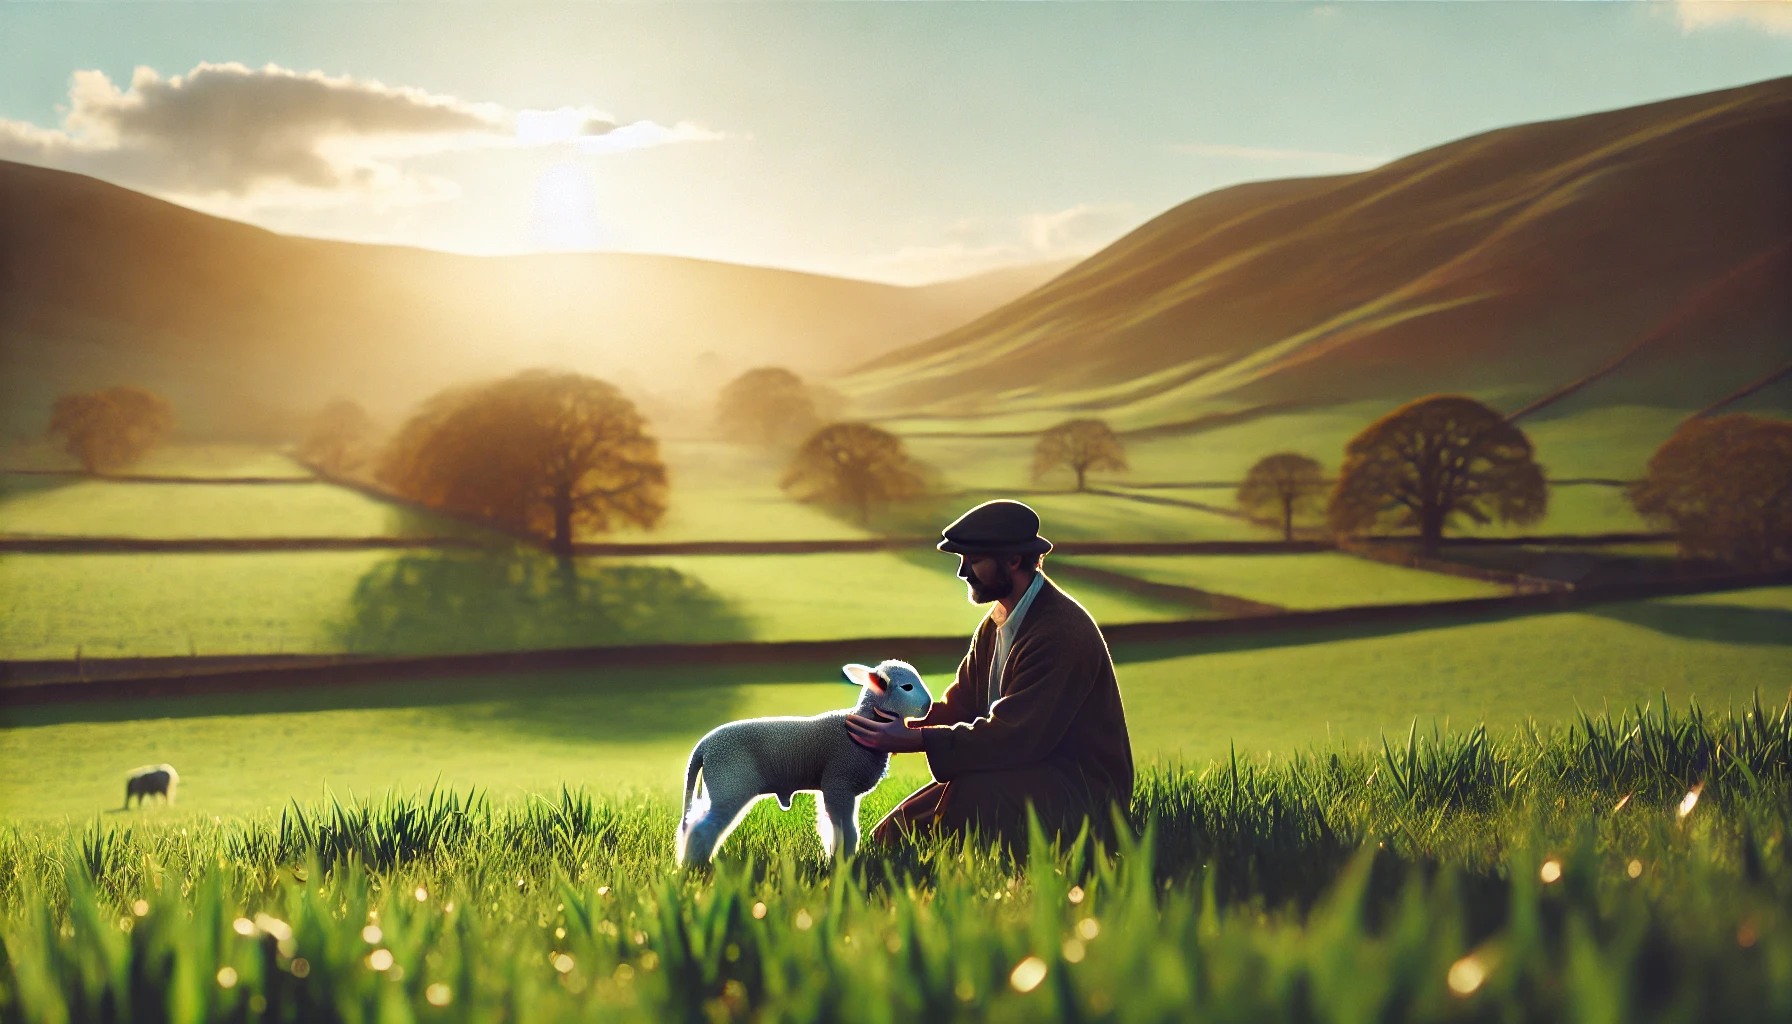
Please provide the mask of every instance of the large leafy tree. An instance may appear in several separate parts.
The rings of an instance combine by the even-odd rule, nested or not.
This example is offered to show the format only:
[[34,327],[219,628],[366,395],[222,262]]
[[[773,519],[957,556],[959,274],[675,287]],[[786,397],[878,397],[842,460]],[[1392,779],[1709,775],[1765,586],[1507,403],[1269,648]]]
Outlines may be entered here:
[[1630,488],[1630,499],[1640,515],[1675,532],[1683,556],[1719,559],[1741,567],[1758,568],[1792,562],[1792,422],[1742,414],[1688,420],[1659,448],[1648,463],[1645,477]]
[[1435,555],[1445,527],[1459,516],[1481,525],[1495,520],[1523,525],[1540,521],[1547,509],[1547,484],[1528,437],[1493,409],[1465,396],[1439,395],[1413,401],[1379,418],[1347,443],[1343,467],[1328,504],[1328,520],[1335,534],[1348,535],[1386,527],[1417,529],[1423,552]]
[[1309,456],[1284,451],[1264,457],[1253,466],[1237,491],[1236,500],[1245,513],[1255,519],[1275,519],[1281,523],[1285,541],[1293,539],[1293,525],[1296,514],[1314,514],[1323,508],[1322,496],[1327,484],[1320,464]]
[[94,392],[63,395],[54,402],[48,431],[63,438],[66,451],[78,459],[86,472],[95,473],[118,469],[131,464],[161,443],[172,430],[176,419],[170,402],[144,389],[133,386],[118,386]]
[[647,424],[632,402],[607,382],[579,374],[534,370],[494,382],[451,389],[432,398],[400,429],[385,453],[377,476],[400,494],[434,507],[491,520],[512,529],[549,538],[553,552],[569,557],[577,527],[602,532],[626,524],[653,527],[667,510],[667,473]]
[[724,438],[773,446],[795,445],[813,433],[821,423],[814,396],[807,384],[792,371],[779,367],[762,367],[746,371],[724,387],[717,399],[716,426]]
[[1085,490],[1087,473],[1093,470],[1124,471],[1128,468],[1122,443],[1104,420],[1084,418],[1065,421],[1047,430],[1035,445],[1033,475],[1036,481],[1058,467],[1067,467],[1075,474],[1077,491]]
[[921,465],[907,454],[900,438],[886,431],[863,423],[836,423],[818,429],[799,447],[780,484],[797,501],[831,504],[853,509],[860,524],[868,524],[872,510],[890,503],[919,496],[927,490]]

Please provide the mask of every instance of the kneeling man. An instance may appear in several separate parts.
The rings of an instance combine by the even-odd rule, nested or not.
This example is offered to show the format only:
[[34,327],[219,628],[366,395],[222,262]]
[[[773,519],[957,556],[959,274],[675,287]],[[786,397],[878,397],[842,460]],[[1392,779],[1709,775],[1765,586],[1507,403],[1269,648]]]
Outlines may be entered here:
[[1133,781],[1131,750],[1114,668],[1104,639],[1089,612],[1045,577],[1040,564],[1052,545],[1038,534],[1039,516],[1024,503],[999,499],[975,507],[945,529],[938,549],[960,556],[958,575],[966,581],[973,604],[992,603],[951,685],[925,717],[908,721],[851,716],[846,723],[855,740],[870,749],[887,752],[925,752],[934,781],[907,798],[875,827],[873,839],[887,843],[906,832],[937,829],[1017,842],[1025,839],[1026,807],[1031,804],[1048,833],[1074,834],[1086,817],[1097,835],[1108,830],[1111,806],[1128,807]]

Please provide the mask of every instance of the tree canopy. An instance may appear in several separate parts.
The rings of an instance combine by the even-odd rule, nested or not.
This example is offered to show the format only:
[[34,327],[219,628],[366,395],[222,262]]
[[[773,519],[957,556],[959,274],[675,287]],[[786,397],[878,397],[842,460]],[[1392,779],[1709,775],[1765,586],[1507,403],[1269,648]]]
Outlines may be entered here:
[[53,405],[48,432],[64,437],[65,450],[79,460],[85,472],[94,473],[118,469],[137,461],[163,441],[175,426],[175,416],[170,402],[142,388],[125,385],[94,392],[62,395]]
[[604,532],[628,523],[651,528],[667,510],[667,473],[647,424],[632,402],[607,382],[573,373],[532,370],[495,382],[449,389],[431,399],[399,430],[384,454],[377,476],[400,494],[438,508],[484,518],[511,529],[549,538],[555,553],[570,555],[575,527]]
[[1328,504],[1328,520],[1334,533],[1348,535],[1386,527],[1417,529],[1423,551],[1435,554],[1444,528],[1459,516],[1481,525],[1496,520],[1524,525],[1540,521],[1547,509],[1547,484],[1527,436],[1493,409],[1467,396],[1439,395],[1409,402],[1378,419],[1347,443],[1344,463]]
[[834,423],[817,430],[799,448],[779,483],[795,500],[836,505],[852,509],[861,524],[869,524],[871,509],[924,494],[926,486],[922,465],[907,455],[901,439],[882,429],[863,423]]
[[1281,523],[1285,540],[1292,541],[1295,514],[1312,514],[1323,510],[1322,496],[1327,485],[1321,465],[1315,460],[1299,453],[1283,452],[1264,457],[1253,466],[1237,491],[1236,499],[1241,508],[1254,519],[1275,519]]
[[338,399],[329,403],[313,418],[306,435],[298,449],[300,459],[332,475],[346,476],[360,469],[370,459],[374,427],[372,420],[360,404],[350,399]]
[[1741,567],[1760,568],[1792,562],[1792,423],[1742,413],[1719,417],[1688,419],[1651,457],[1644,478],[1631,488],[1630,499],[1641,516],[1675,531],[1683,556],[1718,559]]
[[821,423],[814,396],[809,386],[792,371],[779,367],[762,367],[746,371],[723,388],[717,400],[716,423],[718,431],[726,438],[773,446],[795,445],[813,433]]
[[1036,481],[1058,467],[1068,467],[1075,474],[1077,491],[1085,490],[1087,473],[1092,470],[1124,471],[1128,468],[1121,442],[1103,419],[1070,419],[1045,431],[1035,446],[1033,476]]

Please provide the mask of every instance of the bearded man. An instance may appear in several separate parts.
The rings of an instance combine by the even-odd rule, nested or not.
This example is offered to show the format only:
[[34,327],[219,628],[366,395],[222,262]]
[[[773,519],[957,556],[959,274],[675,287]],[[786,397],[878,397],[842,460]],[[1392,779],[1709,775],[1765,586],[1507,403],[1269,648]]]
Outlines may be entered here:
[[870,749],[885,752],[924,752],[934,781],[908,797],[875,827],[873,839],[887,843],[913,831],[973,832],[1017,845],[1026,837],[1026,809],[1030,804],[1048,833],[1074,834],[1086,818],[1098,834],[1106,830],[1112,807],[1128,807],[1135,770],[1113,660],[1091,614],[1044,575],[1041,561],[1052,545],[1040,535],[1036,511],[1021,502],[998,499],[973,508],[943,530],[939,549],[959,556],[958,576],[967,582],[971,603],[992,605],[957,670],[956,679],[923,719],[848,716],[851,738]]

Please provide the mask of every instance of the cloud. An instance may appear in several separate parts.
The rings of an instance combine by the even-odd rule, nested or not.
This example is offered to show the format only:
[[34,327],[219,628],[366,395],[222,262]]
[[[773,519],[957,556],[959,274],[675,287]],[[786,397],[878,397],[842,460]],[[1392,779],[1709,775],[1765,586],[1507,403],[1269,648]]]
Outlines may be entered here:
[[1776,35],[1792,35],[1792,0],[1676,0],[1676,14],[1683,30],[1690,32],[1729,22],[1740,22]]
[[960,277],[1009,265],[1085,256],[1111,241],[1125,229],[1130,203],[1099,204],[1085,203],[1059,210],[1030,213],[1011,218],[966,218],[948,225],[937,242],[904,246],[874,260],[882,275],[912,283]]
[[495,103],[479,103],[374,81],[280,68],[202,63],[186,74],[165,78],[152,68],[139,67],[125,90],[99,71],[76,72],[59,128],[0,119],[0,157],[90,174],[159,193],[230,204],[323,205],[375,197],[385,202],[431,201],[456,194],[454,183],[406,168],[406,161],[433,154],[507,148],[562,147],[598,153],[723,137],[686,122],[669,128],[645,120],[623,125],[611,114],[589,107],[510,111]]
[[1173,150],[1201,156],[1220,157],[1265,162],[1343,162],[1371,166],[1386,162],[1386,157],[1369,155],[1295,149],[1254,147],[1220,144],[1191,143],[1171,145]]

